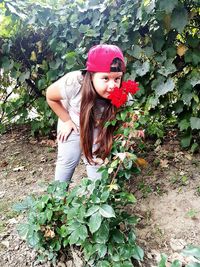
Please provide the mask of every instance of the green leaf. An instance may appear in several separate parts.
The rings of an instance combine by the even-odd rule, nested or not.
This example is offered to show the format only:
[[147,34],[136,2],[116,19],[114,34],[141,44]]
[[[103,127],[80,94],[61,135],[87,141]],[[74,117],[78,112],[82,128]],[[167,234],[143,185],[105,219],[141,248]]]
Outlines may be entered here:
[[38,233],[36,232],[32,232],[28,235],[27,239],[29,244],[33,247],[34,247],[40,242],[40,238]]
[[79,32],[81,33],[85,33],[90,29],[89,25],[87,25],[81,24],[79,28]]
[[200,146],[196,143],[193,143],[191,147],[191,152],[194,153],[197,151],[198,151],[199,147]]
[[200,267],[200,263],[194,262],[187,264],[186,267]]
[[151,58],[154,54],[154,50],[152,46],[146,46],[144,49],[144,51],[147,57]]
[[191,256],[195,257],[200,260],[200,248],[199,246],[195,246],[191,245],[191,246],[186,247],[182,252],[183,255],[187,256]]
[[136,225],[138,223],[139,219],[139,218],[135,216],[130,216],[132,217],[127,218],[127,223],[130,224]]
[[90,216],[99,210],[99,206],[95,205],[91,207],[90,207],[86,213],[85,216],[86,217]]
[[192,58],[192,62],[194,66],[197,66],[200,62],[200,54],[199,50],[195,49],[196,50],[193,50]]
[[127,262],[127,261],[123,263],[123,267],[133,267],[132,263],[131,262]]
[[167,93],[173,91],[174,87],[175,89],[175,84],[172,78],[168,78],[167,81],[157,85],[155,88],[156,95],[159,96],[165,95]]
[[197,85],[198,84],[200,84],[200,78],[198,77],[192,77],[190,80],[190,82],[193,87]]
[[188,20],[188,16],[187,11],[184,7],[178,7],[174,9],[172,13],[171,20],[171,25],[173,29],[174,27],[177,31],[181,33],[186,25],[187,25]]
[[155,96],[150,96],[147,100],[146,105],[146,109],[149,110],[158,106],[159,102],[159,97],[157,96],[153,97]]
[[136,236],[133,230],[131,230],[128,235],[128,240],[130,244],[134,246],[135,244]]
[[170,13],[171,13],[177,4],[178,2],[178,0],[175,0],[171,1],[160,1],[159,4],[159,9],[163,10],[164,11],[169,14]]
[[110,194],[110,191],[107,190],[102,193],[100,198],[102,202],[106,202]]
[[117,243],[124,243],[124,237],[123,233],[119,230],[115,229],[117,230],[112,231],[112,236],[113,240]]
[[184,56],[184,59],[186,63],[191,63],[193,60],[193,52],[191,50],[187,50]]
[[95,245],[96,251],[97,251],[100,258],[102,258],[106,255],[107,251],[107,246],[104,244],[97,244]]
[[66,54],[61,58],[65,60],[66,60],[67,64],[67,67],[68,69],[72,67],[76,62],[76,52],[72,51],[73,52],[70,52]]
[[115,217],[115,213],[113,209],[110,205],[104,204],[100,207],[99,212],[103,217],[108,218]]
[[114,168],[119,164],[119,160],[117,159],[113,161],[110,166],[112,167],[110,168]]
[[104,260],[105,261],[100,261],[98,262],[97,267],[111,267],[110,263],[109,262]]
[[88,234],[88,233],[87,229],[85,225],[81,225],[78,230],[79,234],[79,238],[83,241],[87,238]]
[[19,234],[21,238],[25,240],[25,238],[26,240],[29,232],[30,226],[30,225],[26,223],[27,224],[20,224],[17,228]]
[[35,202],[35,199],[33,197],[29,196],[27,198],[20,203],[17,203],[13,205],[13,210],[18,212],[30,209],[34,206]]
[[30,71],[26,71],[26,72],[21,73],[21,75],[20,75],[18,80],[20,80],[18,81],[22,83],[27,79],[29,79],[30,75]]
[[54,61],[49,62],[49,67],[53,70],[57,70],[60,66],[62,63],[61,59],[59,58],[58,58]]
[[77,243],[79,239],[79,232],[80,231],[76,230],[74,231],[73,231],[69,237],[69,244],[72,245]]
[[47,211],[46,209],[46,214],[48,221],[51,221],[53,215],[53,211],[48,209]]
[[130,134],[130,129],[129,128],[125,128],[124,131],[124,135],[127,136]]
[[41,79],[37,81],[38,89],[45,89],[47,85],[47,83],[46,79]]
[[169,59],[165,61],[164,65],[162,65],[158,71],[158,73],[159,73],[165,76],[166,77],[170,75],[168,74],[174,73],[176,70],[176,66],[172,63],[174,59],[174,58],[170,59]]
[[200,118],[196,117],[191,117],[190,120],[191,128],[194,129],[200,129]]
[[161,254],[161,259],[159,263],[158,267],[166,267],[167,257],[165,254]]
[[101,225],[98,231],[94,234],[94,238],[95,242],[100,243],[104,243],[104,244],[108,241],[109,235],[109,225],[104,221]]
[[68,236],[69,232],[67,226],[66,225],[62,225],[60,229],[60,234],[62,238],[63,236],[63,238],[67,236]]
[[91,233],[93,234],[94,233],[100,228],[102,220],[102,217],[100,213],[98,212],[95,213],[90,217],[88,225]]
[[184,105],[182,101],[179,101],[175,103],[174,106],[175,113],[180,114],[183,110]]
[[120,198],[124,199],[131,203],[136,203],[137,201],[135,197],[132,193],[124,192],[122,192],[119,194]]
[[137,59],[139,59],[141,56],[142,50],[140,46],[136,45],[135,44],[133,50],[128,50],[127,53],[132,56],[136,58]]
[[184,148],[189,147],[191,142],[192,137],[191,134],[189,134],[185,136],[181,139],[181,146]]
[[144,252],[142,248],[136,245],[133,249],[134,251],[133,258],[139,261],[142,260],[143,260],[144,254]]
[[2,68],[6,71],[11,70],[13,68],[14,62],[13,60],[8,58],[9,57],[3,57],[2,61],[3,63],[2,64]]
[[155,6],[155,2],[153,1],[148,0],[144,1],[144,2],[143,6],[145,11],[148,13],[146,14],[149,14],[153,13]]
[[193,93],[191,92],[186,92],[182,95],[181,99],[183,100],[184,104],[185,104],[189,106],[191,103],[191,101],[193,97]]
[[64,239],[63,242],[63,247],[65,248],[69,243],[69,239],[67,238],[68,239]]
[[148,73],[150,69],[150,65],[148,61],[146,61],[142,64],[141,65],[137,70],[136,68],[136,73],[137,75],[142,77],[143,76],[147,73]]
[[[158,30],[152,33],[152,38],[153,46],[154,50],[161,53],[163,45],[165,44],[165,40],[164,35],[162,29],[163,28],[159,28]],[[165,60],[164,53],[162,53],[162,57],[159,58],[163,61]]]
[[180,131],[187,130],[190,125],[189,121],[186,119],[184,119],[180,121],[178,125],[178,126],[180,129]]
[[120,114],[120,116],[123,122],[124,121],[125,121],[127,115],[127,111],[125,110],[123,110]]
[[50,81],[55,81],[57,79],[58,75],[58,71],[56,70],[49,70],[47,73],[47,79]]
[[176,260],[172,262],[171,267],[181,267],[182,265],[180,261],[178,260]]

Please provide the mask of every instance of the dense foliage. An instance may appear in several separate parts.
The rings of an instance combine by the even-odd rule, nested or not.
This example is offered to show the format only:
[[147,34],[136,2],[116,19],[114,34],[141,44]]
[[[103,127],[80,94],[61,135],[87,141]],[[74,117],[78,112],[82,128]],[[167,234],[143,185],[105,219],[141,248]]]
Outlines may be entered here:
[[[199,80],[200,46],[199,38],[200,20],[200,5],[199,0],[176,0],[172,1],[162,0],[86,0],[75,0],[71,1],[61,0],[55,2],[50,0],[30,1],[14,0],[0,0],[1,11],[0,38],[0,74],[2,103],[0,114],[2,128],[14,121],[14,115],[19,123],[31,122],[33,133],[39,131],[47,133],[55,122],[55,118],[45,102],[45,90],[48,85],[60,77],[66,72],[84,67],[87,51],[91,46],[100,42],[118,44],[124,52],[127,62],[127,71],[126,78],[136,79],[143,89],[137,94],[138,104],[144,109],[144,115],[142,121],[148,133],[162,138],[168,126],[178,127],[182,135],[182,145],[186,147],[193,143],[193,150],[196,149],[199,136],[200,122]],[[29,116],[31,110],[37,113],[35,120]],[[11,91],[7,92],[6,88],[10,85]]]
[[19,226],[18,230],[20,234],[30,245],[36,249],[41,256],[40,258],[51,260],[56,264],[56,259],[63,253],[68,255],[71,247],[79,249],[84,260],[84,266],[103,267],[129,267],[134,266],[134,260],[141,261],[145,252],[137,245],[134,228],[138,220],[133,211],[133,205],[136,201],[135,196],[131,193],[127,191],[126,181],[140,171],[140,166],[144,163],[144,159],[137,158],[136,154],[142,142],[137,129],[138,123],[132,119],[135,114],[132,110],[132,106],[127,108],[118,113],[116,120],[109,123],[115,124],[120,121],[123,125],[124,132],[121,127],[115,132],[115,136],[111,154],[105,161],[99,170],[103,176],[100,180],[92,181],[88,179],[82,179],[80,184],[67,192],[67,183],[56,182],[48,186],[47,192],[39,196],[30,196],[21,203],[15,205],[15,210],[20,211],[28,210],[27,221]]

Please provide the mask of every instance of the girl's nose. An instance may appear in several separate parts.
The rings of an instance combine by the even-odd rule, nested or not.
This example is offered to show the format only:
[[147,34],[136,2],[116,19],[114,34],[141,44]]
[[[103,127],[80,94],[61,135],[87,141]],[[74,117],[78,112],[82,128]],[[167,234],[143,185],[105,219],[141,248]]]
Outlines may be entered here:
[[116,84],[115,81],[113,81],[111,80],[108,85],[108,89],[112,91],[114,88],[115,86],[116,88]]

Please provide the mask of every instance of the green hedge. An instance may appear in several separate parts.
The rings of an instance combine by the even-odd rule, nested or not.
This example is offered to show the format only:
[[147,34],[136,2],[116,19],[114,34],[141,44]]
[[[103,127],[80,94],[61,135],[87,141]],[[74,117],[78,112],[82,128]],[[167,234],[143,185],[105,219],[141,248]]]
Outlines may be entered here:
[[[25,2],[18,0],[13,1],[1,0],[0,5],[3,14],[0,29],[0,66],[4,71],[1,80],[0,93],[5,97],[0,116],[4,127],[13,117],[13,109],[19,116],[18,123],[31,122],[33,132],[41,131],[47,133],[55,123],[55,119],[45,102],[45,90],[47,86],[67,72],[84,66],[87,52],[91,46],[100,42],[116,44],[123,50],[127,61],[127,71],[126,78],[138,80],[141,89],[136,96],[136,105],[141,107],[144,111],[144,116],[141,122],[144,126],[148,134],[162,138],[169,126],[176,127],[181,131],[183,148],[193,144],[193,150],[196,149],[199,136],[200,122],[200,107],[199,94],[200,72],[199,68],[200,58],[200,4],[198,0],[175,0],[171,1],[163,0],[100,0],[75,0],[71,1],[61,0],[55,2],[41,0],[36,3],[31,0]],[[18,93],[20,97],[7,102],[5,89],[14,77],[14,91]],[[35,119],[27,119],[28,111],[33,106],[40,116]]]

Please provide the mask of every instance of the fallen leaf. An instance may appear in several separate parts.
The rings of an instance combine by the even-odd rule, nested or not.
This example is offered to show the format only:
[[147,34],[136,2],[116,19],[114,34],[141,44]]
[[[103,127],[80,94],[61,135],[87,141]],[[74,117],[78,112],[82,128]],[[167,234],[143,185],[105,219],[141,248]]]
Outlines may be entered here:
[[29,140],[29,143],[32,144],[37,144],[39,142],[36,140],[31,140],[33,139]]
[[44,238],[45,237],[50,238],[54,238],[55,236],[55,235],[54,231],[48,228],[48,229],[45,230]]
[[189,154],[185,154],[185,158],[186,158],[191,161],[192,160],[192,156]]
[[148,164],[148,163],[145,159],[141,158],[137,158],[137,160],[135,162],[136,164],[142,167],[146,167]]
[[51,147],[56,147],[57,145],[56,146],[56,141],[52,140],[42,140],[40,143],[40,144],[45,145]]
[[179,46],[177,48],[177,53],[180,57],[184,55],[188,49],[184,44],[179,44]]
[[164,159],[163,161],[161,158],[160,163],[161,168],[168,168],[169,167],[168,162],[168,160]]
[[0,167],[2,167],[2,168],[7,166],[8,164],[8,162],[7,161],[3,161],[0,163]]

